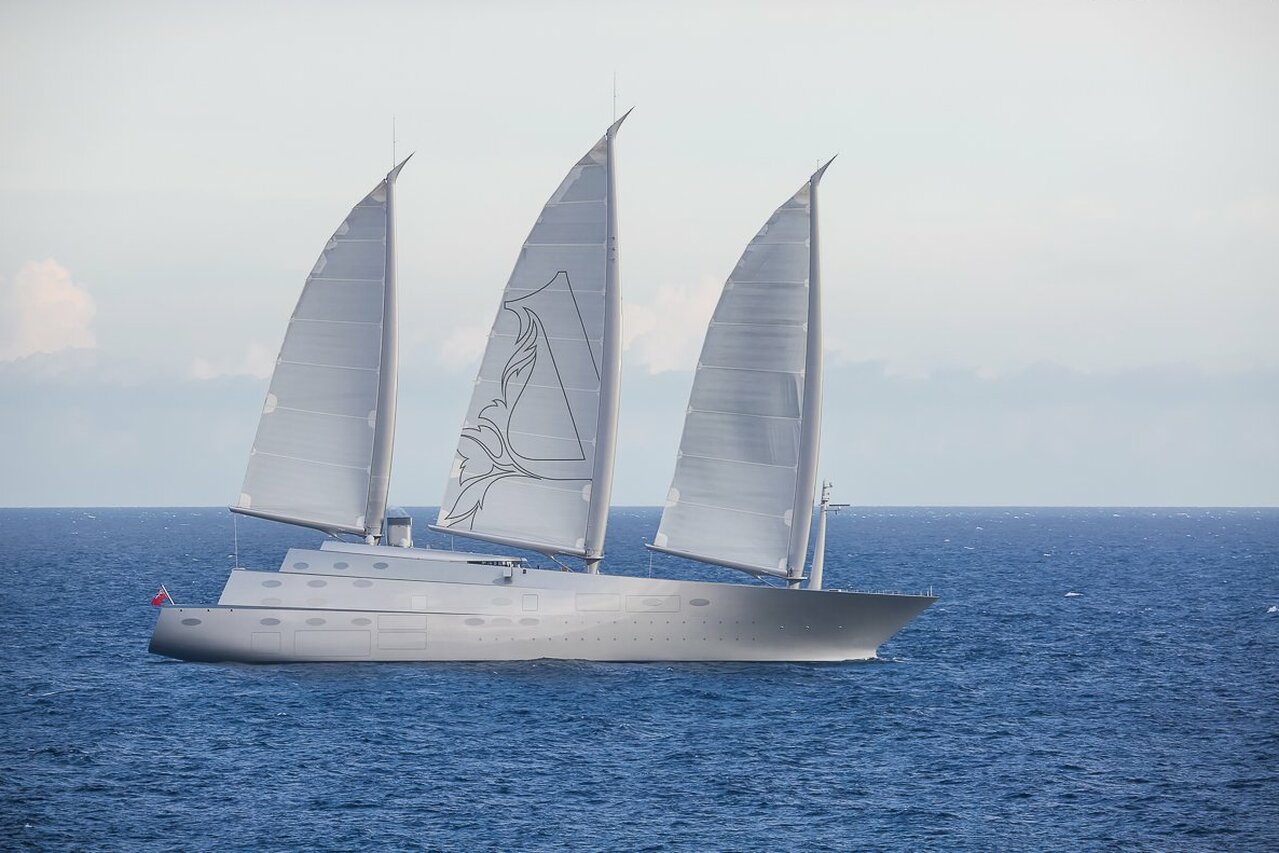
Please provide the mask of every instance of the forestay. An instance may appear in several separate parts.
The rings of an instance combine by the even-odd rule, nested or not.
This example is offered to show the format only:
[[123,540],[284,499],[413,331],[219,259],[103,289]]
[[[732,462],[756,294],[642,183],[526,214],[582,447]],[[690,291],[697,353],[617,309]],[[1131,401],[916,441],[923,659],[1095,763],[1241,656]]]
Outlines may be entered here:
[[750,243],[726,283],[708,329],[697,368],[671,486],[652,549],[759,574],[795,577],[802,573],[811,518],[820,416],[821,364],[820,297],[815,226],[815,190],[824,167],[775,212]]
[[478,374],[442,502],[436,528],[510,546],[596,559],[601,555],[612,472],[620,362],[620,298],[616,270],[616,224],[612,169],[612,141],[620,119],[572,169],[545,205],[522,248],[503,295]]
[[232,511],[328,530],[377,536],[382,523],[388,486],[396,399],[396,329],[395,314],[394,183],[403,162],[354,207],[329,240],[308,277],[290,322],[278,357],[252,449],[241,494]]

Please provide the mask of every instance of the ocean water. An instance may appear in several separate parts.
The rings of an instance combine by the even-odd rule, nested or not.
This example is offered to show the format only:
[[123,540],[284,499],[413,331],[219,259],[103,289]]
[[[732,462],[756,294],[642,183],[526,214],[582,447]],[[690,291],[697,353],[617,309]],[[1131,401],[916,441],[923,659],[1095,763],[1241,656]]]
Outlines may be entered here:
[[[594,849],[679,850],[1018,849],[1279,850],[1279,509],[855,509],[833,518],[828,541],[827,585],[872,590],[934,590],[942,600],[882,648],[879,661],[847,665],[417,664],[203,665],[164,660],[145,652],[155,613],[147,601],[162,581],[181,603],[213,603],[233,561],[232,524],[224,509],[0,510],[0,621],[0,849]],[[609,553],[612,572],[731,579],[732,574],[646,554],[641,542],[656,529],[656,510],[622,508],[611,515]],[[313,545],[318,534],[240,519],[237,544],[243,565],[274,569],[289,545]],[[419,532],[422,543],[447,546],[447,539]],[[421,527],[434,513],[414,512]]]

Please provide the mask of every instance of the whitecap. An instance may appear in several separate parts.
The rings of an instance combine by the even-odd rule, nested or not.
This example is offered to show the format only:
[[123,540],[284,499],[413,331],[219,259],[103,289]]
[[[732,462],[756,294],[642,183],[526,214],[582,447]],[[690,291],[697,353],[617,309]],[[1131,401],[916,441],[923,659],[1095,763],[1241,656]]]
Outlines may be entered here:
[[1068,591],[1065,595],[1065,597],[1080,597],[1084,594],[1078,592]]
[[1279,613],[1279,605],[1271,605],[1266,612],[1269,614]]

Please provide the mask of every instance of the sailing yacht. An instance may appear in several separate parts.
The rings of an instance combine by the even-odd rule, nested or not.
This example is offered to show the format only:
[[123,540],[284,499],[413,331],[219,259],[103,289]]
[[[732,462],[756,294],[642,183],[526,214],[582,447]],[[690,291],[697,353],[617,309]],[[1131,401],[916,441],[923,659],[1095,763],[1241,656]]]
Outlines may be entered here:
[[[825,165],[776,211],[748,246],[724,287],[698,363],[674,474],[653,550],[745,572],[762,583],[710,582],[612,575],[601,570],[616,445],[621,353],[614,143],[623,115],[574,166],[547,202],[526,240],[504,291],[459,436],[435,529],[494,545],[581,560],[583,571],[534,568],[516,556],[413,548],[403,521],[385,518],[396,395],[394,187],[401,163],[358,204],[330,240],[306,283],[277,362],[236,512],[363,538],[360,542],[328,540],[318,549],[289,549],[279,572],[234,569],[214,607],[165,606],[151,640],[151,652],[187,660],[262,662],[582,659],[612,661],[841,661],[874,658],[878,647],[935,601],[934,596],[822,590],[819,552],[804,586],[820,436],[822,362],[817,190]],[[824,489],[818,522],[821,548],[829,499]]]

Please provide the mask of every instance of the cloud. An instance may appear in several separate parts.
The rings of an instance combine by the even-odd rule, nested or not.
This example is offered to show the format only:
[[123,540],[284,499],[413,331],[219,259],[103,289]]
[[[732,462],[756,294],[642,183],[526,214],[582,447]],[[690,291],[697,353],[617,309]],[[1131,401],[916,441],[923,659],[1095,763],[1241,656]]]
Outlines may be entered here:
[[39,262],[28,262],[21,267],[10,287],[0,280],[0,361],[11,361],[39,353],[54,353],[70,349],[97,347],[92,324],[96,311],[95,302],[87,290],[73,281],[70,272],[54,259]]
[[[626,364],[643,368],[649,375],[678,370],[692,370],[696,363],[710,318],[722,287],[722,281],[707,276],[691,286],[661,285],[650,302],[623,301],[623,346]],[[487,319],[479,322],[456,325],[436,346],[436,362],[450,371],[465,372],[476,367],[486,348],[492,320]]]
[[490,328],[490,322],[483,322],[455,326],[438,346],[437,359],[440,364],[449,370],[460,371],[477,365],[485,350],[487,344]]
[[258,344],[250,344],[239,359],[214,359],[198,357],[193,360],[188,372],[189,379],[206,380],[229,376],[248,376],[261,379],[269,377],[274,369],[275,355],[267,348]]
[[710,319],[722,288],[721,280],[706,276],[695,285],[683,287],[668,285],[660,285],[652,304],[626,303],[624,307],[624,348],[628,354],[628,362],[645,367],[650,375],[674,370],[691,370],[696,364]]

